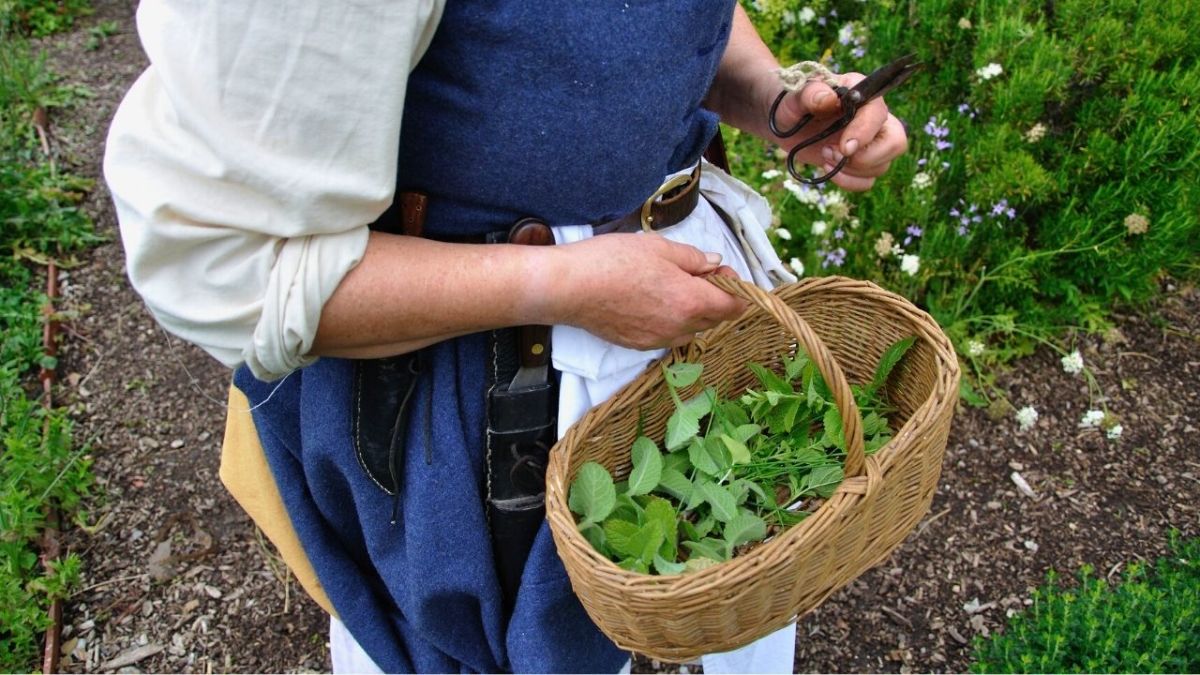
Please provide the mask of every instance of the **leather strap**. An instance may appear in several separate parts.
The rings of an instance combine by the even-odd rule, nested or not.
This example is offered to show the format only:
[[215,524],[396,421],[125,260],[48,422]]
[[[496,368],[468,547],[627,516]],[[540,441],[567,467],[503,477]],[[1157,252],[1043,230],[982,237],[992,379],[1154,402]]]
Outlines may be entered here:
[[[650,229],[655,230],[665,229],[681,222],[689,216],[698,204],[701,164],[697,164],[688,183],[651,204],[650,211]],[[642,205],[638,208],[615,220],[593,225],[593,235],[599,235],[617,232],[636,232],[642,230]]]

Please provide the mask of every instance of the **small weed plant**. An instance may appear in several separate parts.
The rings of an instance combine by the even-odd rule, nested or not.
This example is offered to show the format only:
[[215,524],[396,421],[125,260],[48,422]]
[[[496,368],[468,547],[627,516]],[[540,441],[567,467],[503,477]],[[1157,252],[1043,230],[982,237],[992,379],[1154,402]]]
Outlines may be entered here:
[[[731,400],[721,399],[711,385],[684,401],[678,391],[697,385],[703,370],[699,364],[679,363],[663,370],[675,410],[668,420],[662,445],[642,434],[631,446],[632,469],[627,479],[616,483],[604,466],[591,461],[582,466],[569,492],[569,508],[578,515],[580,531],[596,549],[625,569],[643,573],[676,574],[705,568],[725,560],[808,516],[811,510],[831,496],[843,479],[846,443],[842,419],[825,382],[811,360],[801,353],[796,359],[784,358],[782,375],[754,363],[748,365],[763,387]],[[910,337],[893,345],[884,355],[872,382],[851,387],[862,416],[866,453],[874,453],[893,437],[886,416],[891,411],[881,396],[886,377],[916,340]]]
[[89,0],[0,0],[0,32],[16,33],[42,37],[67,30],[73,27],[77,18],[91,14],[92,10]]
[[[50,509],[57,507],[64,518],[82,519],[81,503],[91,493],[93,482],[86,446],[73,447],[70,420],[62,409],[45,410],[30,386],[34,367],[55,368],[56,362],[43,353],[42,334],[46,296],[38,290],[46,284],[38,268],[51,259],[69,267],[72,253],[98,240],[79,205],[89,183],[61,172],[42,160],[32,123],[34,110],[64,104],[71,96],[46,69],[44,57],[34,55],[26,41],[0,34],[0,185],[0,672],[25,672],[35,667],[43,633],[49,624],[47,608],[52,599],[65,597],[80,579],[80,560],[74,553],[43,567],[36,551]],[[0,16],[10,22],[13,9],[25,3],[0,4]]]
[[970,670],[977,673],[1008,672],[1197,672],[1200,668],[1200,538],[1183,541],[1175,536],[1169,554],[1152,565],[1131,564],[1115,587],[1095,575],[1092,567],[1083,567],[1078,576],[1078,587],[1068,588],[1051,572],[1047,584],[1033,593],[1033,606],[1011,618],[1004,633],[975,640],[975,661]]

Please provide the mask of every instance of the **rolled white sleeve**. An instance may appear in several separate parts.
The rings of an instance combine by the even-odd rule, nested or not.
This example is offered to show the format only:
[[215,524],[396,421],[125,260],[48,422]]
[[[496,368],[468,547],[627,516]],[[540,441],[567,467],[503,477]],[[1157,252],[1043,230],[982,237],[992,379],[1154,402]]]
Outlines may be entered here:
[[182,0],[143,0],[138,11],[138,30],[151,64],[136,82],[118,109],[108,136],[104,170],[115,203],[132,284],[164,328],[200,346],[230,367],[246,363],[258,378],[275,379],[307,363],[323,305],[364,253],[370,224],[390,205],[395,192],[398,145],[407,76],[431,41],[445,0],[246,2],[190,2]]

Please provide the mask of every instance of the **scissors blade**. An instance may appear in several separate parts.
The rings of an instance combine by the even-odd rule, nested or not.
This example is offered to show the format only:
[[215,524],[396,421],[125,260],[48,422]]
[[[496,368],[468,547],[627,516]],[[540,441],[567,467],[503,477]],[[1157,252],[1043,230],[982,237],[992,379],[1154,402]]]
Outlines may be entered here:
[[923,66],[919,63],[914,63],[916,54],[908,54],[874,71],[852,88],[860,93],[864,102],[883,95],[903,83]]

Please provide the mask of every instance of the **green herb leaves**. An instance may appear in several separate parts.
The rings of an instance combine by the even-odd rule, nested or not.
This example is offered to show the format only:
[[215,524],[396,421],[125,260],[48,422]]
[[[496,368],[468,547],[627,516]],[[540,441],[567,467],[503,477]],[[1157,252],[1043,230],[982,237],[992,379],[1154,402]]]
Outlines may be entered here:
[[612,511],[616,503],[616,493],[612,477],[604,467],[594,462],[588,462],[582,466],[571,488],[568,500],[568,506],[574,512],[583,516],[586,523],[597,523],[603,521]]
[[[804,354],[782,359],[784,376],[757,364],[747,365],[762,386],[762,390],[748,390],[735,400],[722,400],[710,385],[684,400],[679,391],[698,389],[703,366],[685,363],[664,367],[664,378],[675,409],[666,423],[664,449],[646,435],[637,437],[630,450],[631,470],[626,480],[617,483],[601,465],[592,462],[582,465],[569,494],[569,508],[580,517],[579,528],[592,545],[623,568],[642,573],[679,574],[705,568],[727,559],[777,530],[800,521],[808,514],[799,508],[808,499],[829,499],[844,478],[845,439],[843,420],[817,367]],[[914,340],[910,338],[888,348],[870,385],[852,388],[862,413],[867,452],[885,445],[891,434],[885,414],[890,410],[875,397]]]

